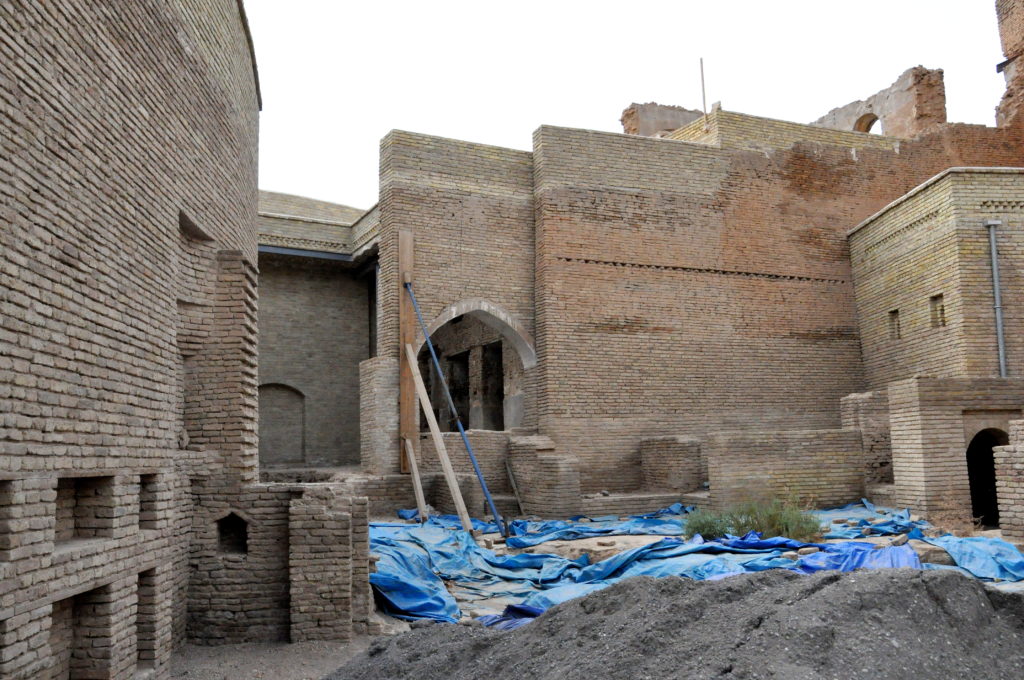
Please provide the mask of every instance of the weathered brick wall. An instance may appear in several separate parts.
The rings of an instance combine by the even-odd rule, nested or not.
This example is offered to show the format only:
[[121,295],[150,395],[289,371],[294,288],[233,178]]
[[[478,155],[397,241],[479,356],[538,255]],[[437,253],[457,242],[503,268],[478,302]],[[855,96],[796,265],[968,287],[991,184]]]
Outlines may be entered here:
[[316,498],[308,491],[301,499],[291,499],[289,510],[290,641],[295,642],[314,640],[349,640],[352,635],[352,518],[350,514],[333,508],[329,498]]
[[[717,430],[744,428],[823,428],[839,426],[838,399],[861,386],[860,360],[844,236],[845,189],[837,182],[816,188],[816,173],[824,162],[817,153],[803,152],[768,159],[762,154],[725,152],[697,144],[543,127],[535,135],[538,260],[538,350],[541,357],[538,397],[541,432],[554,438],[560,449],[579,456],[583,491],[630,491],[640,487],[639,440],[648,436],[680,435],[700,438]],[[768,205],[801,205],[799,217],[769,210]]]
[[886,390],[847,395],[841,401],[842,428],[860,430],[864,459],[866,483],[893,483],[891,439],[890,434],[888,395]]
[[642,482],[642,488],[646,490],[667,490],[687,492],[697,490],[707,478],[707,463],[701,452],[700,441],[696,439],[674,436],[641,439],[639,447],[640,451]]
[[854,430],[795,430],[770,432],[730,433],[710,436],[704,443],[704,450],[708,460],[711,502],[714,507],[723,508],[749,501],[795,497],[802,503],[823,507],[856,501],[864,494],[864,475],[860,433]]
[[[21,517],[11,517],[0,607],[0,677],[42,678],[52,657],[48,644],[54,604],[72,597],[81,604],[77,637],[93,651],[97,677],[133,677],[138,663],[165,678],[175,622],[171,601],[185,580],[186,536],[175,530],[179,508],[162,496],[172,487],[157,485],[158,502],[140,523],[139,476],[176,476],[174,460],[188,456],[184,446],[217,448],[225,465],[244,478],[246,451],[255,459],[255,383],[247,387],[245,343],[255,338],[254,305],[235,285],[254,270],[258,98],[244,23],[234,0],[189,0],[165,4],[15,0],[0,8],[0,167],[0,381],[0,473]],[[100,495],[82,499],[79,535],[56,542],[58,479],[105,478]],[[156,569],[158,576],[148,612],[159,612],[152,624],[135,619],[139,572]],[[140,638],[147,645],[144,659],[137,654]],[[165,522],[163,532],[143,528]],[[193,342],[203,330],[207,341]]]
[[427,324],[449,304],[468,297],[481,297],[507,309],[532,333],[533,319],[533,191],[531,155],[525,152],[393,130],[382,140],[380,176],[380,323],[378,337],[378,356],[398,356],[398,311],[397,230],[411,230],[416,237],[414,286]]
[[1001,125],[1009,124],[1019,112],[1024,101],[1024,64],[1019,63],[1019,58],[1024,52],[1024,3],[1019,0],[996,0],[996,6],[1002,50],[1007,62],[1003,64],[1003,73],[1006,83],[1006,90],[997,109],[997,122]]
[[947,121],[943,71],[916,66],[907,70],[889,87],[863,100],[856,101],[833,110],[812,124],[839,130],[867,132],[874,129],[873,124],[880,125],[880,132],[888,137],[911,138]]
[[789,148],[798,143],[817,143],[856,149],[876,149],[897,150],[900,144],[899,139],[865,133],[830,129],[728,111],[717,108],[708,113],[707,120],[699,119],[681,128],[668,136],[669,139],[697,142],[732,149],[759,151]]
[[264,464],[288,463],[313,466],[352,465],[359,463],[360,447],[359,363],[369,357],[369,300],[366,280],[355,278],[350,270],[327,261],[264,254],[260,256],[259,384],[282,384],[301,393],[303,433],[294,450],[304,455],[297,461],[286,457],[288,441],[280,443],[283,450],[271,450],[278,434],[294,429],[295,411],[284,413],[260,412],[261,460]]

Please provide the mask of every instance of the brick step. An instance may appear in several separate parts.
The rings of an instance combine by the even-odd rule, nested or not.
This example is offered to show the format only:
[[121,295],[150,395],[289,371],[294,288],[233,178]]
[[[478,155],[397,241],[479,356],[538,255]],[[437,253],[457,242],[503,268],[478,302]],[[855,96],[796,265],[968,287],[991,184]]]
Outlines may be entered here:
[[614,515],[620,516],[650,512],[657,510],[682,501],[684,495],[677,492],[645,492],[641,491],[606,495],[586,495],[581,498],[582,514],[589,516]]
[[710,496],[710,491],[705,489],[699,490],[683,494],[681,500],[684,505],[693,506],[699,509],[710,509],[711,505]]
[[866,485],[866,495],[867,499],[876,505],[893,508],[895,503],[895,485],[892,483],[875,483]]

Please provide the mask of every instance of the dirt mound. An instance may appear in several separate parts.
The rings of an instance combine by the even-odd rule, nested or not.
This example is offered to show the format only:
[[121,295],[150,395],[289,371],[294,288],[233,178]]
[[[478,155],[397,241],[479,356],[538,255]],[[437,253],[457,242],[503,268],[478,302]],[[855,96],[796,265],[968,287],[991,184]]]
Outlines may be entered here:
[[495,677],[571,680],[579,679],[754,678],[995,678],[1024,677],[1024,596],[988,590],[979,582],[950,571],[920,571],[899,569],[803,576],[777,569],[710,582],[699,582],[678,578],[639,578],[627,580],[589,596],[557,606],[532,623],[510,633],[468,626],[437,624],[373,642],[370,648],[327,678],[331,680],[473,680]]

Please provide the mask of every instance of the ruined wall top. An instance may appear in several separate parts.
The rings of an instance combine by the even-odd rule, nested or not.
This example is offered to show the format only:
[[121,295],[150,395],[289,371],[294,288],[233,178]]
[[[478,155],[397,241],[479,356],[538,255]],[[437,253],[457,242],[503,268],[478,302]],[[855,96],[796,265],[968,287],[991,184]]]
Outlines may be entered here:
[[645,136],[663,136],[694,121],[702,116],[701,111],[687,109],[676,106],[658,104],[654,102],[643,104],[633,103],[623,111],[620,121],[626,134]]
[[863,100],[855,101],[835,109],[811,124],[839,130],[869,132],[876,123],[880,123],[882,132],[889,137],[912,138],[935,126],[946,122],[946,102],[943,73],[941,69],[930,70],[919,65],[906,71],[889,87]]
[[1003,74],[1006,82],[1006,90],[997,109],[996,117],[999,127],[1008,124],[1015,116],[1024,101],[1024,72],[1020,67],[1019,57],[1024,51],[1024,0],[997,0],[996,7],[1001,42],[1005,60],[996,67]]

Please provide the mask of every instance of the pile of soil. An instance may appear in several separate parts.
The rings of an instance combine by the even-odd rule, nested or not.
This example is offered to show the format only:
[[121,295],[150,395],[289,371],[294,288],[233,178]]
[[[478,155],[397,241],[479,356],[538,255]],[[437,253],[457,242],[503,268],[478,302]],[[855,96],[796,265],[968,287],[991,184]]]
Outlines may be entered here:
[[477,680],[484,678],[596,679],[739,678],[1024,678],[1024,595],[998,592],[956,572],[899,569],[845,573],[825,572],[807,577],[778,569],[710,582],[699,582],[678,578],[635,578],[553,608],[532,623],[510,633],[460,625],[436,624],[373,642],[368,649],[324,680]]

